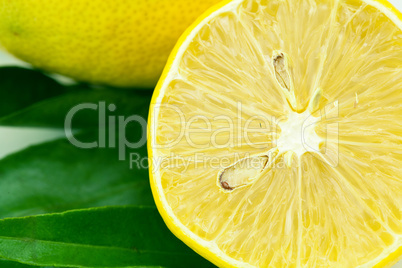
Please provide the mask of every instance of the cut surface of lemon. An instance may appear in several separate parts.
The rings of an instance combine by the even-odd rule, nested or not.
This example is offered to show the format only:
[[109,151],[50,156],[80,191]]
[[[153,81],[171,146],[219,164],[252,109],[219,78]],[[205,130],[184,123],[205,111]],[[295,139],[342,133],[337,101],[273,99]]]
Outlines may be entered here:
[[204,14],[182,37],[173,52],[155,92],[150,111],[148,145],[152,191],[159,211],[172,232],[201,255],[220,267],[379,267],[393,265],[402,253],[402,15],[386,1],[362,0],[235,0],[221,3]]

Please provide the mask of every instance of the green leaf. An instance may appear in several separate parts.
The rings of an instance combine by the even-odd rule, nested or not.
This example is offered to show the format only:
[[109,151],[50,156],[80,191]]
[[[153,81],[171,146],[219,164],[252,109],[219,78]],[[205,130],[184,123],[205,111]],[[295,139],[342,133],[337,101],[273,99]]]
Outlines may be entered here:
[[[64,127],[65,119],[71,109],[83,104],[95,105],[96,109],[80,109],[72,116],[71,129],[93,129],[97,131],[78,136],[78,140],[100,141],[99,135],[105,134],[105,145],[98,143],[99,147],[118,147],[112,148],[80,149],[64,139],[32,147],[0,160],[0,218],[48,213],[95,206],[136,204],[153,205],[152,195],[149,187],[145,147],[124,152],[126,146],[120,142],[125,140],[136,141],[143,135],[143,130],[134,122],[124,122],[130,115],[140,115],[145,122],[152,93],[104,89],[92,90],[82,85],[71,87],[63,87],[48,77],[37,71],[18,68],[0,68],[0,83],[6,84],[0,90],[3,97],[0,101],[11,103],[14,108],[4,109],[3,115],[0,112],[0,125],[17,126]],[[110,146],[107,127],[111,117],[116,120],[116,126],[112,128],[116,131],[115,145]],[[145,167],[139,168],[138,162],[131,166],[129,161],[118,161],[123,156],[128,157],[133,154]],[[15,90],[11,93],[11,87],[20,87],[21,91]],[[120,119],[126,127],[119,130]],[[109,105],[116,106],[114,111],[108,111]],[[30,86],[23,87],[25,80]],[[25,102],[25,96],[29,96]],[[106,119],[102,122],[102,117]]]
[[13,268],[39,268],[38,266],[34,266],[20,263],[7,260],[1,259],[0,260],[0,267]]
[[[68,89],[65,94],[43,100],[28,107],[0,119],[0,125],[13,126],[31,126],[63,128],[67,114],[72,115],[72,128],[95,128],[102,127],[99,117],[101,114],[107,118],[111,116],[116,118],[121,117],[128,117],[134,115],[147,116],[152,94],[151,92],[143,91],[130,91],[103,89],[94,90],[78,88]],[[96,104],[96,109],[86,107],[85,104]],[[109,110],[110,104],[116,108],[113,112]],[[75,114],[71,109],[76,109]]]
[[[119,161],[118,148],[103,148],[85,149],[77,148],[65,139],[61,139],[32,147],[9,156],[4,159],[0,160],[0,218],[24,216],[46,213],[59,212],[72,209],[111,205],[154,205],[148,179],[148,172],[145,146],[138,149],[131,149],[125,155],[132,154],[141,159],[145,160],[141,163],[135,163],[130,167],[129,157],[124,161]],[[92,141],[97,139],[98,132],[76,135],[77,139],[83,141]],[[141,131],[134,128],[128,133],[137,134]]]
[[[81,107],[74,116],[72,128],[94,128],[103,127],[99,121],[100,114],[107,116],[121,116],[128,117],[135,114],[143,116],[147,116],[152,92],[145,90],[125,90],[113,88],[102,88],[94,89],[87,85],[82,84],[71,86],[64,86],[39,71],[17,67],[0,67],[0,125],[9,126],[23,126],[46,127],[63,128],[66,116],[79,104]],[[83,108],[82,105],[90,103],[98,105],[97,109]],[[112,111],[108,110],[109,105],[114,105],[116,109]]]
[[65,88],[49,77],[37,71],[18,67],[0,67],[0,118],[16,112],[33,104],[43,100],[64,94]]
[[28,264],[48,266],[95,267],[153,267],[157,266],[177,268],[182,267],[205,268],[214,266],[199,256],[171,234],[161,219],[155,207],[129,207],[110,207],[72,211],[59,214],[51,214],[21,218],[15,218],[0,220],[0,257],[14,260]]

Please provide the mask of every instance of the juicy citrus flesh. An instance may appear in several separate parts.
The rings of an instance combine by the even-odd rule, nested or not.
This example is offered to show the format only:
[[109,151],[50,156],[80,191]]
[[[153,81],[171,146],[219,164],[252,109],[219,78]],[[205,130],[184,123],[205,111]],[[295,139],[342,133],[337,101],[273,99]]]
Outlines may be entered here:
[[[401,16],[387,3],[374,1],[338,0],[240,0],[226,3],[207,14],[182,38],[173,55],[155,93],[150,118],[151,183],[157,205],[168,226],[180,238],[202,255],[222,267],[370,267],[397,259],[395,253],[402,244],[402,93],[402,45]],[[250,172],[249,167],[238,167],[242,163],[248,163],[257,158],[258,170]],[[245,128],[254,130],[243,136]],[[261,156],[269,156],[266,165]]]
[[27,0],[0,0],[0,41],[7,50],[19,58],[30,63],[34,66],[48,71],[63,74],[82,81],[124,87],[148,87],[153,88],[157,82],[169,55],[177,40],[186,28],[201,14],[208,8],[220,0],[196,0],[192,1],[182,0],[120,0],[114,1],[92,0],[68,0],[64,1],[50,0],[31,1]]

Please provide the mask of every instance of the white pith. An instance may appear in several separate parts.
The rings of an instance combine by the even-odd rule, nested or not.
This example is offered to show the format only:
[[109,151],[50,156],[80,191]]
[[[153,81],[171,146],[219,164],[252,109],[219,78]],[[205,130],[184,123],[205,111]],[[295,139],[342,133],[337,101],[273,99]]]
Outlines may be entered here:
[[319,118],[315,117],[307,110],[302,113],[290,112],[288,116],[288,120],[278,123],[282,131],[277,143],[277,147],[280,153],[290,151],[295,153],[299,157],[307,152],[319,152],[320,143],[324,140],[318,136],[314,129],[314,125],[319,121]]

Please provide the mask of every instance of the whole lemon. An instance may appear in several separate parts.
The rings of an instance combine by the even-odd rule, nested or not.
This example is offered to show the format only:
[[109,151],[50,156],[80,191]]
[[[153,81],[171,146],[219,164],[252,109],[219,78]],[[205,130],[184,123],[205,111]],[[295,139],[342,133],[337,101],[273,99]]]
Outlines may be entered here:
[[40,69],[65,75],[81,81],[123,87],[154,87],[162,71],[171,50],[179,37],[190,24],[203,12],[220,0],[62,0],[0,0],[0,41],[3,47],[17,57]]

